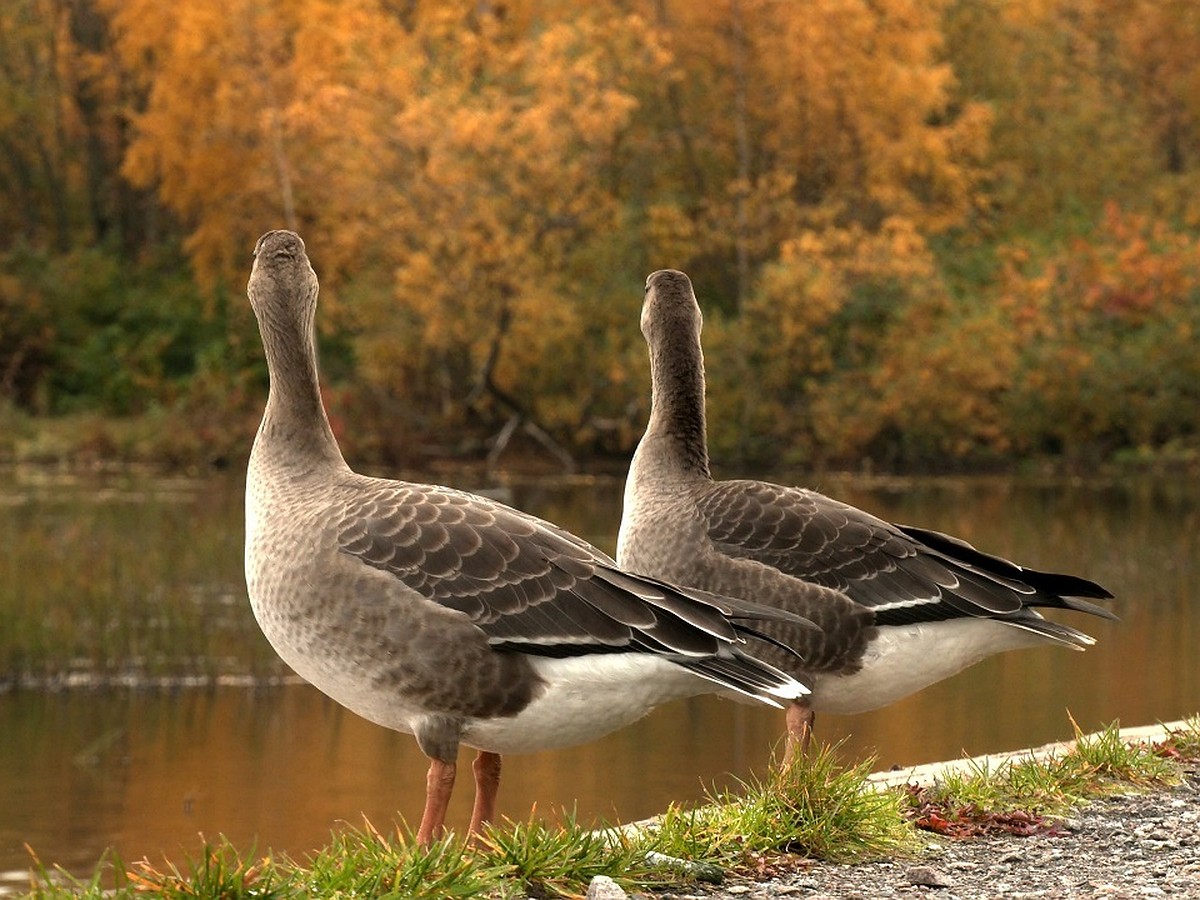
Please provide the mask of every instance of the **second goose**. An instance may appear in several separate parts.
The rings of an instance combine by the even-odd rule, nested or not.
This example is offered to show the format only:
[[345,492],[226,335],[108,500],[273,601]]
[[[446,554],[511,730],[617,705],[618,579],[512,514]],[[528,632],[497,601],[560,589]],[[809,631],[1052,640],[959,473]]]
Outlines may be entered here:
[[790,659],[768,644],[754,651],[813,688],[788,708],[785,761],[807,744],[815,709],[850,714],[881,707],[953,674],[994,653],[1050,643],[1080,651],[1095,640],[1070,626],[1044,619],[1038,608],[1070,609],[1114,619],[1111,612],[1088,601],[1111,598],[1107,589],[1080,577],[1028,569],[940,533],[891,523],[814,491],[753,480],[715,481],[710,474],[706,436],[704,367],[701,345],[702,316],[688,275],[675,270],[660,270],[648,276],[640,324],[649,347],[652,377],[651,413],[628,474],[617,552],[618,564],[633,572],[790,611],[816,623],[821,630],[806,630],[787,623],[765,623],[762,632],[801,652]]

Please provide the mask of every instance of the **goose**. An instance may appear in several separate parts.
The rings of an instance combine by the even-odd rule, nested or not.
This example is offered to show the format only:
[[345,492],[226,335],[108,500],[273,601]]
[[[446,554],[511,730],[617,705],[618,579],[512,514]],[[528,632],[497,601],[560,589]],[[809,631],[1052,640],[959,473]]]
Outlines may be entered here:
[[950,676],[994,653],[1047,644],[1081,650],[1095,643],[1091,636],[1043,617],[1038,608],[1071,609],[1115,620],[1113,613],[1088,601],[1112,598],[1103,587],[1077,576],[1033,570],[978,550],[962,540],[930,530],[894,524],[815,491],[754,480],[714,480],[710,473],[706,436],[704,364],[701,343],[702,315],[690,280],[684,272],[664,268],[647,278],[640,325],[649,348],[652,387],[649,422],[632,458],[626,483],[617,549],[617,563],[628,571],[727,596],[738,597],[788,610],[816,623],[820,630],[801,630],[789,623],[768,623],[762,630],[800,654],[787,660],[767,646],[759,655],[808,684],[812,691],[787,706],[784,764],[807,747],[815,710],[851,714],[881,707]]
[[787,618],[801,630],[813,626],[790,614],[622,573],[609,556],[553,524],[497,502],[446,487],[370,477],[351,471],[340,451],[321,400],[314,331],[319,284],[299,235],[278,229],[264,234],[256,244],[247,293],[259,326],[269,372],[268,399],[249,459],[245,514],[245,571],[250,605],[262,631],[281,658],[304,679],[346,708],[378,725],[411,734],[430,761],[417,843],[425,847],[443,833],[460,744],[474,748],[475,802],[468,832],[475,835],[494,814],[502,754],[552,749],[592,740],[635,720],[663,702],[713,690],[779,706],[804,694],[805,684],[744,651],[761,620]]

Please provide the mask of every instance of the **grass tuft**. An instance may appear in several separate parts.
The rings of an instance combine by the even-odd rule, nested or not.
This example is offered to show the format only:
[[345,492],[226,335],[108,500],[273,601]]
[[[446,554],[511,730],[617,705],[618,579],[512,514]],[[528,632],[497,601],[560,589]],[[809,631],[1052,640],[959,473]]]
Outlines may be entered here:
[[1083,771],[1076,775],[1075,786],[1082,797],[1114,790],[1126,790],[1130,786],[1138,787],[1176,783],[1179,777],[1177,768],[1155,751],[1153,747],[1141,742],[1127,742],[1121,738],[1119,721],[1115,721],[1094,735],[1085,735],[1072,717],[1076,740],[1074,748],[1063,759],[1068,763],[1073,762]]
[[57,866],[47,867],[29,845],[24,844],[32,862],[30,891],[24,896],[33,900],[63,900],[67,898],[81,898],[85,900],[99,900],[123,893],[128,894],[129,886],[121,861],[114,851],[108,851],[102,856],[92,874],[86,879],[78,878]]
[[367,819],[362,829],[347,828],[333,834],[330,844],[310,857],[306,865],[289,864],[288,896],[324,896],[422,898],[473,898],[495,890],[500,883],[501,872],[482,863],[469,852],[463,840],[452,834],[426,848],[419,848],[411,832],[398,828],[393,837],[384,836]]
[[904,794],[909,804],[905,814],[921,828],[943,834],[962,837],[998,832],[1022,834],[1057,830],[1056,820],[1089,799],[1116,792],[1178,782],[1178,766],[1154,747],[1122,740],[1118,721],[1093,735],[1084,735],[1072,719],[1076,737],[1075,747],[1062,754],[1044,758],[1030,757],[1004,763],[994,772],[985,765],[976,765],[965,773],[949,772],[932,786],[909,785]]
[[[222,900],[239,900],[244,897],[262,900],[284,896],[280,877],[270,856],[249,863],[222,835],[215,844],[205,841],[199,858],[187,857],[182,868],[168,861],[162,870],[144,859],[135,863],[125,876],[135,892],[167,898],[218,898]],[[246,856],[254,856],[252,848]]]
[[574,813],[563,813],[558,823],[551,825],[536,819],[533,812],[526,822],[507,821],[501,826],[488,827],[478,841],[477,858],[504,879],[515,883],[531,897],[540,898],[579,895],[596,875],[607,875],[625,887],[644,886],[654,879],[653,870],[645,861],[643,847],[613,830],[598,830],[580,825]]
[[836,759],[836,747],[821,746],[786,768],[775,770],[768,779],[745,782],[739,794],[724,792],[711,798],[711,804],[691,811],[672,807],[662,819],[654,849],[670,857],[705,859],[736,868],[765,855],[786,854],[840,861],[851,861],[916,850],[916,842],[912,830],[900,815],[901,800],[895,793],[868,791],[866,785],[874,760],[869,758],[844,770]]
[[1155,752],[1166,758],[1180,761],[1195,762],[1200,762],[1200,714],[1185,719],[1182,727],[1170,732],[1167,739],[1154,747]]

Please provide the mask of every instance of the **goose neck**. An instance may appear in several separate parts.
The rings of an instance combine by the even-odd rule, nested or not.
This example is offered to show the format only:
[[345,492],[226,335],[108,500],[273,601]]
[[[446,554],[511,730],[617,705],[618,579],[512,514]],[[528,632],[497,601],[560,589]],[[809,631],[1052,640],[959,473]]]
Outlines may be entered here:
[[321,397],[312,325],[263,324],[262,329],[270,381],[268,397],[254,450],[270,447],[276,456],[285,456],[295,463],[332,464],[344,468],[345,464],[331,427]]
[[702,356],[698,352],[677,356],[656,352],[651,355],[652,385],[651,414],[643,444],[649,443],[668,459],[670,465],[679,472],[704,478],[710,477],[706,432],[704,372]]

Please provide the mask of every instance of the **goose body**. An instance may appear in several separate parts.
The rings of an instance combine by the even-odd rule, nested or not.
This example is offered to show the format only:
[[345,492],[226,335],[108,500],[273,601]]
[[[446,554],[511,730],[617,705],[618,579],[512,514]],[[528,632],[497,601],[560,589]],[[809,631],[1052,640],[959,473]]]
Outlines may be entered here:
[[793,677],[745,652],[750,622],[779,613],[621,572],[608,556],[557,526],[488,499],[448,488],[364,476],[350,470],[337,446],[320,398],[313,326],[319,284],[298,234],[273,230],[258,240],[248,291],[262,334],[270,376],[270,393],[250,458],[246,497],[245,570],[252,609],[263,632],[282,659],[306,680],[350,710],[382,726],[412,734],[431,761],[425,810],[417,837],[426,844],[442,829],[460,743],[476,748],[476,802],[472,831],[492,816],[501,754],[555,748],[586,741],[628,724],[667,700],[715,690],[730,691],[770,704],[797,698],[807,689]]
[[648,277],[641,324],[651,357],[652,395],[650,421],[633,457],[626,485],[617,559],[629,571],[789,611],[817,623],[819,630],[794,629],[789,623],[769,622],[762,630],[799,651],[799,658],[783,659],[769,646],[760,655],[808,683],[813,690],[789,711],[789,750],[806,737],[813,709],[849,714],[883,706],[950,676],[994,653],[1050,643],[1079,650],[1095,643],[1089,635],[1041,616],[1039,608],[1071,609],[1111,618],[1109,611],[1090,602],[1112,596],[1097,584],[1074,576],[1033,570],[979,551],[961,540],[935,532],[891,523],[815,491],[752,480],[715,481],[710,474],[706,438],[704,365],[700,339],[702,316],[689,278],[682,272],[661,269]]
[[[459,743],[500,754],[551,749],[588,741],[632,722],[662,702],[708,689],[703,680],[659,654],[611,652],[556,656],[496,651],[505,645],[500,621],[485,622],[484,600],[446,594],[435,599],[412,584],[412,573],[430,562],[423,551],[401,562],[390,535],[374,533],[404,519],[426,518],[425,528],[450,537],[456,525],[463,541],[483,541],[491,528],[506,536],[521,535],[531,541],[529,553],[570,552],[562,560],[546,563],[543,572],[514,573],[512,580],[536,599],[549,600],[556,588],[547,581],[557,576],[556,565],[606,565],[569,541],[561,548],[531,520],[485,499],[434,486],[415,485],[398,493],[392,482],[347,473],[335,482],[307,483],[304,477],[289,485],[299,502],[272,495],[270,479],[253,477],[247,509],[247,580],[255,616],[276,651],[298,674],[344,706],[378,725],[416,735],[425,751],[450,757]],[[573,622],[544,624],[565,645],[561,652],[587,648],[596,638],[582,632],[571,634]],[[502,572],[493,556],[494,573],[478,569],[483,591],[501,591],[487,583]],[[447,550],[449,570],[461,572],[465,564]],[[437,578],[424,578],[432,593],[438,590]],[[363,497],[374,498],[371,510],[361,507]],[[475,617],[457,606],[481,611]]]

